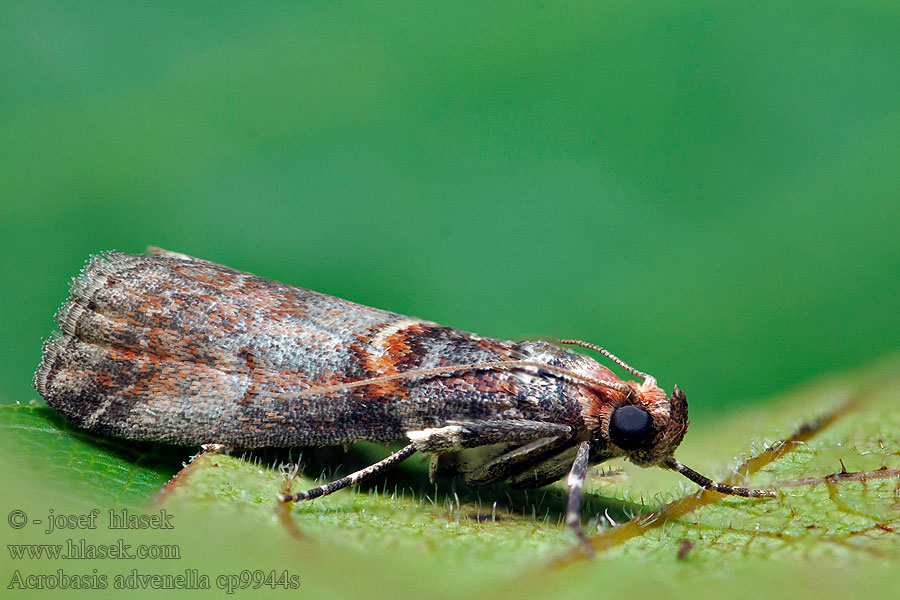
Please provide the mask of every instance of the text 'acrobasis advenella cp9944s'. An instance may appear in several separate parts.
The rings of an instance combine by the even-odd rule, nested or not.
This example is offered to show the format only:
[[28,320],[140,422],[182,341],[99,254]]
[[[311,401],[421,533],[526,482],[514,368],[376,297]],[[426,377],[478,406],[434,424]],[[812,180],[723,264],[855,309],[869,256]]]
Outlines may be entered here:
[[684,466],[672,456],[689,426],[685,394],[676,387],[669,398],[652,377],[631,367],[598,346],[574,340],[559,341],[595,350],[628,371],[641,382],[625,381],[589,357],[544,341],[511,342],[484,337],[276,282],[182,254],[151,248],[149,256],[109,252],[92,257],[71,287],[71,296],[56,316],[61,332],[46,341],[34,385],[50,406],[81,427],[121,437],[189,445],[217,444],[247,449],[269,446],[313,446],[406,440],[406,446],[386,459],[341,479],[301,493],[280,495],[280,501],[299,501],[325,495],[375,475],[419,452],[431,455],[433,469],[469,448],[491,447],[478,463],[467,463],[461,475],[470,486],[505,480],[518,487],[540,487],[568,473],[569,499],[566,520],[583,540],[580,518],[582,488],[589,466],[620,455],[641,466],[661,466],[679,472],[699,485],[726,494],[755,497],[774,497],[773,491],[753,490],[717,483]]

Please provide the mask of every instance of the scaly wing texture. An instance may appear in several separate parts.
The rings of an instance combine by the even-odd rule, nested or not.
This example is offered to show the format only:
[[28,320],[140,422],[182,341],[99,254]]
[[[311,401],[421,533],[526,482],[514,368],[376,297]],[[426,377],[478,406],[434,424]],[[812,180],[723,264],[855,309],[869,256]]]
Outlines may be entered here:
[[467,364],[522,357],[521,345],[487,338],[261,278],[206,261],[172,253],[155,256],[132,255],[110,252],[92,257],[73,284],[70,297],[56,317],[61,331],[46,342],[42,362],[35,376],[35,387],[49,405],[77,424],[112,435],[187,444],[222,443],[240,447],[340,444],[363,440],[384,441],[403,438],[406,431],[468,419],[533,419],[578,425],[580,419],[571,384],[556,378],[509,370],[475,371],[388,381],[321,394],[297,396],[305,390],[442,365]]

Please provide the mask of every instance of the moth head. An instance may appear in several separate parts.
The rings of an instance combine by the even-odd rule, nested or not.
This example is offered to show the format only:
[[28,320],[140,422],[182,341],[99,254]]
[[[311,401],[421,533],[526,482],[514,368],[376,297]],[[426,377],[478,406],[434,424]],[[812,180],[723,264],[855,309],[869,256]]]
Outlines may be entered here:
[[633,462],[641,466],[659,466],[676,471],[703,488],[711,489],[723,494],[747,497],[776,497],[774,490],[750,489],[716,482],[684,465],[674,458],[673,453],[683,438],[688,426],[687,403],[683,392],[675,387],[671,397],[666,397],[653,378],[649,376],[641,386],[628,382],[634,393],[625,393],[617,402],[603,403],[599,415],[600,431],[596,442],[605,443],[607,451],[612,450],[613,455],[624,455]]
[[665,458],[672,456],[685,435],[688,425],[687,403],[684,393],[675,386],[670,398],[656,384],[655,378],[649,377],[640,385],[631,383],[631,390],[624,393],[606,394],[606,401],[598,407],[599,437],[607,441],[614,454],[623,455],[636,464],[643,466],[659,465]]

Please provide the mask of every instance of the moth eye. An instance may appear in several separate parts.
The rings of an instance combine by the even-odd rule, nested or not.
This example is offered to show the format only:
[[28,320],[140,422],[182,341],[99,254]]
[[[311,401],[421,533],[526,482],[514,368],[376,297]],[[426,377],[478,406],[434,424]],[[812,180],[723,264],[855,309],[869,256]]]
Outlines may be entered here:
[[652,423],[652,419],[648,411],[633,405],[626,405],[616,408],[612,413],[609,426],[609,435],[612,442],[617,446],[625,450],[636,450],[647,445],[652,438],[654,433]]

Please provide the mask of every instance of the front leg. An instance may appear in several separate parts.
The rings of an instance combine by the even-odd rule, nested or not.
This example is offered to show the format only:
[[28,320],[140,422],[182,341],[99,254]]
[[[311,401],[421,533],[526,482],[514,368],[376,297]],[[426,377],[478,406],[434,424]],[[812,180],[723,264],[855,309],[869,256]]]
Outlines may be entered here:
[[567,481],[570,490],[566,513],[566,522],[579,539],[588,558],[593,557],[593,548],[581,524],[582,491],[588,469],[591,446],[589,440],[579,444]]
[[[541,462],[533,464],[531,468],[515,474],[510,478],[510,486],[517,489],[526,489],[543,487],[558,480],[569,471],[576,458],[576,447],[567,447],[566,451],[548,457]],[[605,447],[591,448],[589,462],[593,465],[601,463],[613,457]]]
[[406,435],[420,452],[439,454],[499,443],[507,443],[526,442],[542,438],[555,437],[571,437],[574,433],[574,429],[568,425],[538,421],[518,419],[498,420],[482,420],[462,421],[435,428],[407,431]]
[[[513,487],[517,487],[515,483],[523,473],[531,473],[538,467],[560,457],[568,455],[568,449],[576,442],[568,437],[542,438],[504,452],[488,460],[463,474],[464,481],[469,485],[476,486],[483,485],[509,479],[513,483]],[[573,454],[564,467],[567,471],[574,458]]]

